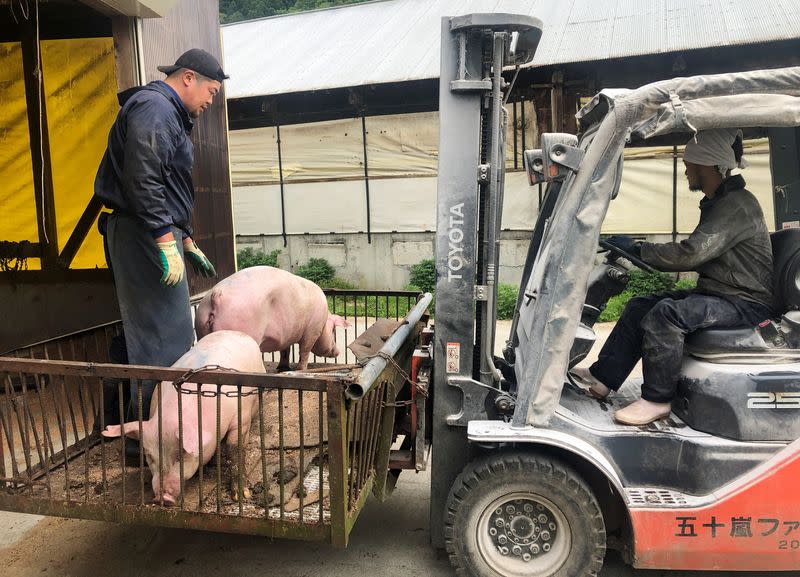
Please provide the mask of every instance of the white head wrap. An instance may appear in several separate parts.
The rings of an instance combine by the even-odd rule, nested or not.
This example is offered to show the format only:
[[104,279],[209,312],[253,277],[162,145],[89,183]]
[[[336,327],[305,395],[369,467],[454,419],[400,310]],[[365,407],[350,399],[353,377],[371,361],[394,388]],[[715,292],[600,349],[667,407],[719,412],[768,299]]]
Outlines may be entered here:
[[737,137],[742,138],[742,130],[732,129],[713,129],[698,132],[686,145],[683,157],[684,161],[704,166],[716,166],[724,177],[728,171],[737,168],[745,168],[746,162],[742,159],[737,164],[732,146]]

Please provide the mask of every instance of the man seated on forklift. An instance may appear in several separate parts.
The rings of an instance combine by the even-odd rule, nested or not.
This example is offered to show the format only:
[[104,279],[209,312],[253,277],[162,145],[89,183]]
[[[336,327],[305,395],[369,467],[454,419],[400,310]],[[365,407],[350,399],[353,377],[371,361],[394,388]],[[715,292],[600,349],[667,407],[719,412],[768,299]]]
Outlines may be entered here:
[[769,233],[762,210],[755,196],[745,188],[745,181],[741,175],[731,175],[732,168],[744,168],[741,130],[716,129],[699,132],[686,144],[683,158],[690,190],[703,192],[705,196],[700,202],[700,222],[690,236],[682,241],[661,244],[638,242],[626,236],[611,236],[607,242],[662,271],[697,271],[699,278],[695,289],[634,298],[630,300],[599,354],[598,360],[589,369],[581,368],[571,371],[593,396],[601,399],[620,388],[640,358],[643,363],[643,379],[641,399],[615,412],[615,420],[626,425],[644,425],[666,417],[671,413],[671,402],[676,395],[683,354],[684,339],[687,334],[703,328],[730,328],[755,325],[772,316],[772,253]]

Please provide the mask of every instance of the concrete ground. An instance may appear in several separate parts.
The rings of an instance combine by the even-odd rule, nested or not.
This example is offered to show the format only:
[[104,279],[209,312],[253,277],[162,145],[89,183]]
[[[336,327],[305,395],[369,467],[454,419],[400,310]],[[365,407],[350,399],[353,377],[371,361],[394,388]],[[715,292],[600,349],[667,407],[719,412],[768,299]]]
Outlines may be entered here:
[[[349,548],[340,551],[326,545],[284,541],[270,541],[263,538],[54,518],[48,518],[0,512],[0,573],[5,577],[29,577],[53,574],[66,577],[146,576],[161,577],[198,576],[252,577],[274,575],[285,577],[351,577],[355,575],[374,575],[390,577],[427,576],[449,576],[453,574],[445,556],[429,546],[428,517],[430,476],[428,472],[418,473],[406,472],[400,478],[396,491],[386,503],[368,502],[351,535]],[[720,577],[723,573],[700,573],[657,571],[637,571],[625,566],[617,554],[610,552],[607,557],[601,577]],[[498,340],[501,345],[508,333],[508,323],[502,322],[498,328]],[[603,341],[610,329],[610,325],[600,325],[597,330]]]
[[[349,548],[341,551],[325,545],[285,541],[270,541],[263,538],[207,533],[198,531],[131,526],[99,522],[37,517],[0,512],[0,572],[5,577],[32,577],[53,574],[65,577],[170,577],[197,576],[252,577],[278,575],[282,577],[350,577],[361,575],[392,577],[448,577],[453,575],[445,555],[428,544],[429,474],[405,472],[401,477],[396,491],[386,503],[368,502],[351,535]],[[724,573],[700,573],[657,571],[637,571],[625,566],[616,552],[609,552],[601,577],[721,577]]]

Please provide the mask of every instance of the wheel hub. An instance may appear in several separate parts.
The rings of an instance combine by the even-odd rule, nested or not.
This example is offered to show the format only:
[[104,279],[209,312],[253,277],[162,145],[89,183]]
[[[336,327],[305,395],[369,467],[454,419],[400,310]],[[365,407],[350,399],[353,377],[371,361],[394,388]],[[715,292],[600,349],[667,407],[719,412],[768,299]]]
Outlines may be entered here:
[[496,508],[490,517],[488,531],[491,541],[501,554],[513,556],[528,562],[550,551],[558,529],[555,516],[549,509],[540,503],[527,499],[515,499]]

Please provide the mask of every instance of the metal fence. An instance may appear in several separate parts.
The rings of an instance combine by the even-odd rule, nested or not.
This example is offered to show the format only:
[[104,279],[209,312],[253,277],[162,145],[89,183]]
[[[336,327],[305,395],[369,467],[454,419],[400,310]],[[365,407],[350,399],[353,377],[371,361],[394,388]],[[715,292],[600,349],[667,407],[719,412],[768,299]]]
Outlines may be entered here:
[[[423,324],[414,321],[415,330],[365,388],[364,397],[353,401],[345,393],[359,378],[362,368],[346,355],[306,374],[249,374],[210,369],[187,374],[181,369],[106,364],[111,338],[120,332],[119,324],[106,325],[15,351],[0,360],[0,509],[51,515],[196,528],[301,539],[327,540],[343,546],[369,491],[386,483],[398,393],[408,386],[411,354]],[[374,314],[400,319],[417,303],[416,293],[337,291],[330,293],[331,308],[352,320],[354,337],[367,329]],[[150,415],[142,415],[141,402],[133,418],[126,411],[125,394],[142,395],[142,383],[157,382]],[[136,444],[125,436],[110,439],[100,434],[107,426],[126,422],[131,435],[144,440]],[[214,441],[210,447],[197,432],[206,430]],[[172,412],[166,400],[171,395],[177,402],[177,412]]]

